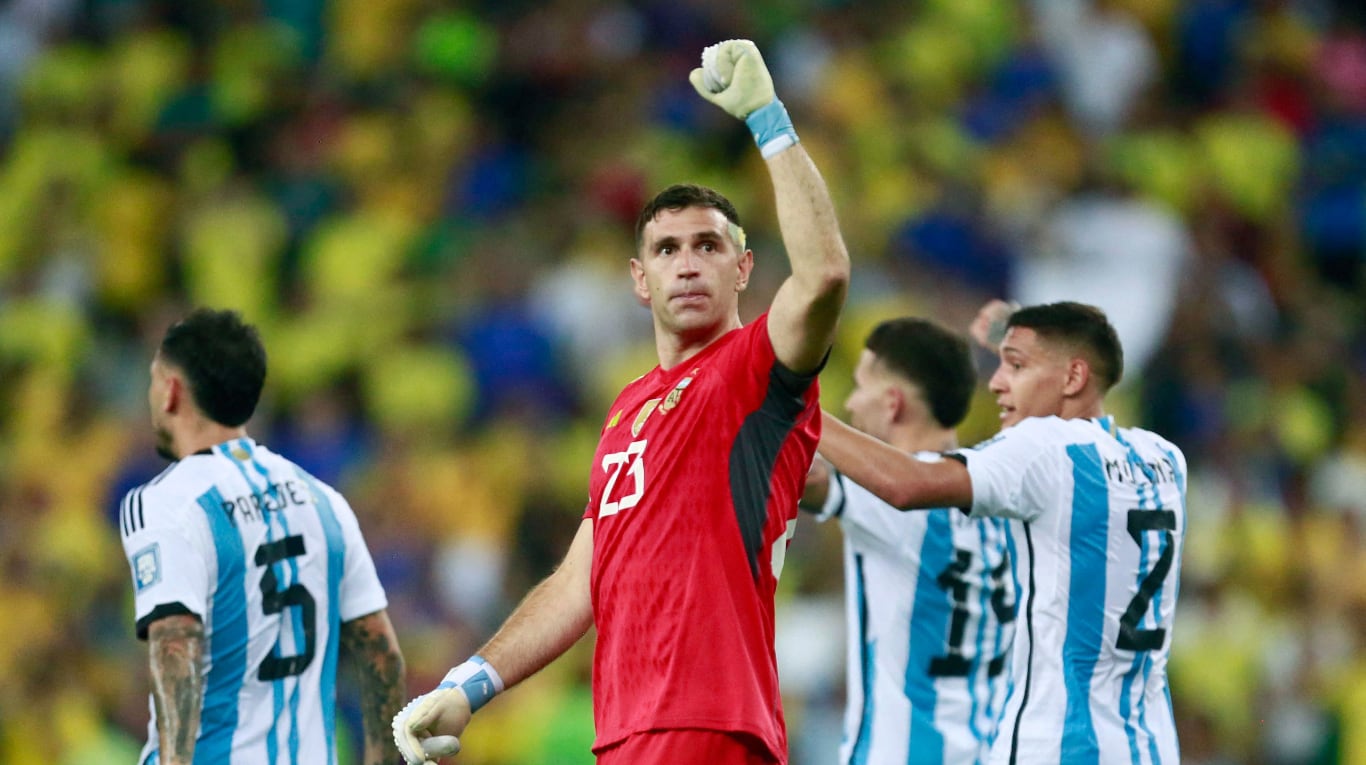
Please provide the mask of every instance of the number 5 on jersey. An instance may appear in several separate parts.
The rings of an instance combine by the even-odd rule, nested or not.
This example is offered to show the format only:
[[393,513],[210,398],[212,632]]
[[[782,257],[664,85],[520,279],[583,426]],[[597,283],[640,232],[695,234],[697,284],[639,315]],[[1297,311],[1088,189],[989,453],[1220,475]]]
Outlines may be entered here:
[[[600,501],[599,518],[616,514],[621,510],[635,506],[643,496],[645,485],[645,469],[643,455],[647,440],[639,440],[631,443],[625,451],[605,455],[602,460],[602,467],[608,476]],[[612,502],[619,481],[623,482],[620,489],[624,495]]]

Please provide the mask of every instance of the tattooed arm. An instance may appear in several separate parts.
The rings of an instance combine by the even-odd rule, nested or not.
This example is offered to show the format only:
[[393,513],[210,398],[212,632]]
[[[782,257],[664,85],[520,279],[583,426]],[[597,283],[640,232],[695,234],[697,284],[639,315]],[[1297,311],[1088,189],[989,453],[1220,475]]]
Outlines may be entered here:
[[342,651],[356,667],[360,687],[363,719],[365,763],[369,765],[392,762],[393,750],[390,722],[403,706],[405,698],[404,677],[404,661],[395,632],[386,611],[382,610],[342,624],[340,639]]
[[159,733],[159,761],[167,765],[191,764],[199,730],[203,688],[202,662],[204,649],[204,627],[197,616],[185,614],[164,617],[152,623],[148,630],[151,677]]

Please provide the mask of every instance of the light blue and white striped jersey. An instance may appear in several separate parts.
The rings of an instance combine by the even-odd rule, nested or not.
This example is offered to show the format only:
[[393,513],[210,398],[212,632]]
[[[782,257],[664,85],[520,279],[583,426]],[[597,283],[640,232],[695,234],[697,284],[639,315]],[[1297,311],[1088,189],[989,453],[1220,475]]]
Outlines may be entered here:
[[[353,511],[341,495],[284,458],[245,438],[229,441],[176,462],[154,480],[127,493],[121,507],[123,545],[133,574],[138,637],[145,639],[151,622],[173,614],[193,614],[205,624],[204,693],[194,762],[220,765],[335,764],[335,692],[340,624],[383,609],[388,605]],[[155,706],[147,742],[138,763],[158,762]]]
[[[969,765],[985,762],[1003,707],[1016,600],[1007,551],[1007,522],[999,519],[973,520],[957,509],[905,512],[894,508],[848,478],[832,474],[831,488],[819,518],[838,516],[843,529],[847,628],[847,703],[840,761],[843,765]],[[918,455],[923,459],[939,459],[936,455]]]
[[1117,428],[1109,416],[1092,419],[1029,418],[970,450],[962,450],[971,479],[974,517],[1011,517],[1012,554],[1020,595],[1010,690],[991,762],[1006,763],[1176,765],[1179,752],[1166,674],[1186,518],[1186,461],[1178,447],[1142,429]]

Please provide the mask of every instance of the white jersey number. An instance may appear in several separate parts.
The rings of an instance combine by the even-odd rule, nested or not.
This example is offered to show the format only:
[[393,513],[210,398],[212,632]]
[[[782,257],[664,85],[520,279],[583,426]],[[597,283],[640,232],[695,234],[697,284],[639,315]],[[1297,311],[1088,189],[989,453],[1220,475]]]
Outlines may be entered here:
[[[608,479],[602,493],[599,512],[599,518],[616,514],[621,510],[636,506],[644,492],[646,476],[643,455],[647,441],[641,440],[631,443],[625,451],[608,454],[603,457],[602,467],[608,474]],[[615,501],[610,501],[624,470],[631,491]],[[628,484],[623,482],[622,491],[626,490]]]

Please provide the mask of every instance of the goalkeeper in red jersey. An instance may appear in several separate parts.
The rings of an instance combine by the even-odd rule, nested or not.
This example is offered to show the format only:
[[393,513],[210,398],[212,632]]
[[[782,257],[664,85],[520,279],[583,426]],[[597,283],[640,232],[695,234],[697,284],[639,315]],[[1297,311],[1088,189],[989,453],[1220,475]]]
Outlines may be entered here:
[[765,315],[742,326],[737,305],[755,267],[736,210],[721,194],[701,186],[668,187],[645,206],[636,224],[636,253],[629,263],[636,296],[652,310],[659,365],[624,388],[607,413],[591,471],[589,501],[576,536],[558,569],[530,592],[493,638],[433,690],[410,703],[394,720],[395,743],[412,765],[454,753],[472,714],[498,692],[526,678],[566,651],[593,625],[598,629],[593,671],[596,756],[603,765],[787,763],[787,747],[774,652],[774,592],[805,479],[819,436],[817,375],[825,361],[847,290],[850,264],[825,183],[799,141],[758,49],[749,41],[731,40],[709,47],[689,79],[703,97],[747,122],[773,181],[779,225],[792,270]]

